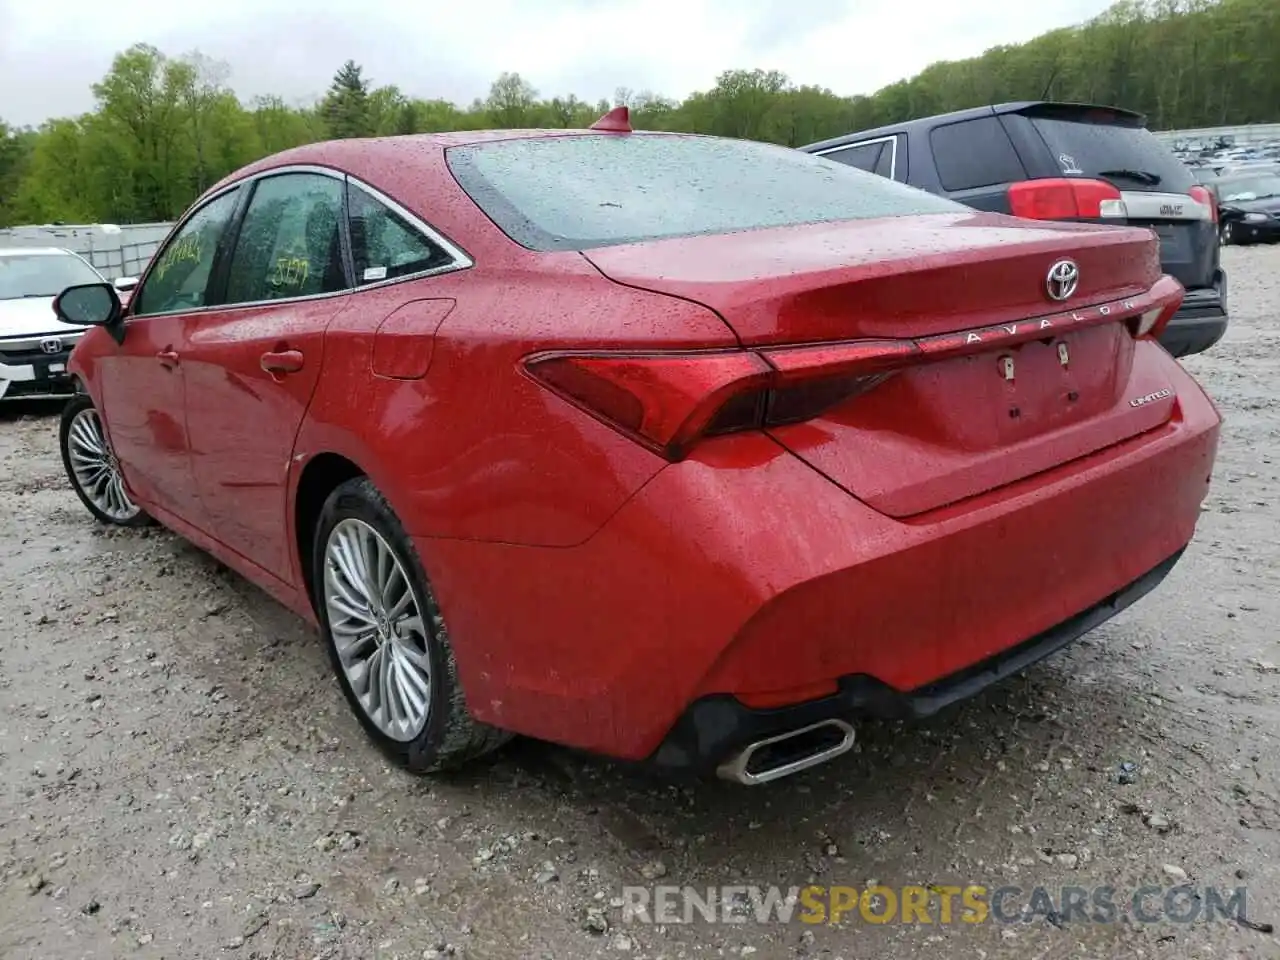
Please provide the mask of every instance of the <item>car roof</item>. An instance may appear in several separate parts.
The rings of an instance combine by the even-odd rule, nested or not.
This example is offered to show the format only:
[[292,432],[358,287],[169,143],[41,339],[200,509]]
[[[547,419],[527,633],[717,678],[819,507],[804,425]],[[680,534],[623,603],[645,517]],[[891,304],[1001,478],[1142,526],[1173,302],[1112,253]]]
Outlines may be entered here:
[[50,247],[10,247],[8,248],[0,248],[0,257],[21,255],[26,256],[36,255],[41,256],[49,256],[66,255],[77,256],[74,252],[64,248]]
[[212,187],[205,195],[211,194],[236,181],[280,166],[313,165],[336,168],[360,177],[374,173],[379,169],[423,160],[430,156],[438,157],[444,149],[496,141],[586,136],[656,136],[695,137],[697,134],[641,131],[625,134],[585,129],[532,128],[520,129],[461,131],[322,141],[303,145],[269,156],[234,172]]
[[1066,107],[1084,110],[1094,109],[1108,111],[1145,122],[1144,115],[1109,105],[1041,100],[1036,101],[1016,101],[965,109],[946,113],[917,118],[907,121],[854,132],[803,146],[798,148],[807,152],[813,152],[854,142],[895,134],[910,134],[918,129],[982,118],[1020,112],[1037,107]]

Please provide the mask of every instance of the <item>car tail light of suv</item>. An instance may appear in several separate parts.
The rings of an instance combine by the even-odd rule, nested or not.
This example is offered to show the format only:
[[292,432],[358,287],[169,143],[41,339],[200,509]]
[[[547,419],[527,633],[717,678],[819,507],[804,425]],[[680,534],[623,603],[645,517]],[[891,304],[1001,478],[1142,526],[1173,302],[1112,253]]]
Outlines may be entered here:
[[1189,189],[1188,194],[1200,204],[1208,206],[1210,211],[1211,221],[1217,224],[1219,217],[1218,205],[1213,194],[1209,189],[1202,185],[1196,185]]
[[1009,186],[1008,193],[1012,215],[1028,219],[1049,220],[1064,220],[1114,218],[1127,218],[1128,212],[1120,190],[1110,183],[1098,179],[1070,178],[1048,178],[1023,181]]

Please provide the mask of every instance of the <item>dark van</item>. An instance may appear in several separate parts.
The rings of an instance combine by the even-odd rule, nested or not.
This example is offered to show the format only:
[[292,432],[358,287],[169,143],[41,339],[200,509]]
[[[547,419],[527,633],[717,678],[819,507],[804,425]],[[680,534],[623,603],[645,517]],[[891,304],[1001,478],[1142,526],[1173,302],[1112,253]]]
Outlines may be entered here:
[[1143,115],[1114,107],[1039,101],[986,106],[854,133],[805,146],[800,149],[945,196],[975,208],[1030,218],[1121,224],[1151,228],[1160,239],[1163,268],[1187,289],[1183,306],[1160,340],[1175,358],[1204,351],[1220,340],[1227,326],[1227,287],[1219,256],[1218,210],[1212,194],[1171,151],[1146,129]]

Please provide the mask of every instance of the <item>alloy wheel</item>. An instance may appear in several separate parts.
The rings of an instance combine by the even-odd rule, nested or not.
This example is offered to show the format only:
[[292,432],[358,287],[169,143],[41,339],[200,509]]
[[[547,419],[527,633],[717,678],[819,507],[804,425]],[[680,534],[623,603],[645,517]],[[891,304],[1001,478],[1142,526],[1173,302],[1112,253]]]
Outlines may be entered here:
[[87,407],[77,413],[73,419],[67,436],[68,454],[74,480],[86,498],[103,514],[115,522],[125,523],[137,517],[142,511],[127,494],[117,460],[106,438],[99,415],[93,407]]
[[401,743],[411,741],[423,731],[430,716],[432,680],[427,633],[420,607],[400,559],[377,530],[362,520],[347,517],[335,525],[328,535],[324,559],[323,596],[332,639],[349,686],[369,720],[386,736]]

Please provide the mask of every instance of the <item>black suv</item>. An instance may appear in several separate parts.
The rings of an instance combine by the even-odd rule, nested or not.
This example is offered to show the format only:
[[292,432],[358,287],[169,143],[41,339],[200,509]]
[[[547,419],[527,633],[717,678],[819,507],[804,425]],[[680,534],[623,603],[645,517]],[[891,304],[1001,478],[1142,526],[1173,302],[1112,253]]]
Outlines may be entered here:
[[1112,107],[1050,102],[1018,102],[965,110],[851,134],[805,146],[799,149],[937,193],[978,209],[1032,218],[1149,226],[1159,236],[1163,268],[1187,289],[1183,306],[1161,337],[1161,342],[1175,358],[1204,351],[1220,340],[1227,326],[1226,275],[1220,267],[1217,207],[1212,195],[1173,154],[1146,129],[1143,115]]

